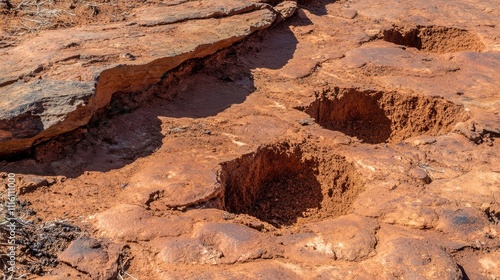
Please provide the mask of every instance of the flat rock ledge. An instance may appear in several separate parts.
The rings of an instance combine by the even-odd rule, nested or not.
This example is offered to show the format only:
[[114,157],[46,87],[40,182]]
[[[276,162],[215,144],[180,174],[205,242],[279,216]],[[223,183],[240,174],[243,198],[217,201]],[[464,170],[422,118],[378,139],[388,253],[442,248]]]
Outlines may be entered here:
[[165,73],[190,59],[208,56],[239,41],[256,31],[268,28],[275,22],[293,14],[295,1],[286,1],[274,7],[264,1],[252,0],[229,1],[202,0],[184,2],[177,5],[136,10],[134,21],[100,26],[88,26],[68,29],[44,31],[34,37],[0,49],[0,157],[6,157],[28,150],[35,144],[86,125],[95,113],[109,104],[114,93],[123,92],[133,93],[143,91],[160,81]]

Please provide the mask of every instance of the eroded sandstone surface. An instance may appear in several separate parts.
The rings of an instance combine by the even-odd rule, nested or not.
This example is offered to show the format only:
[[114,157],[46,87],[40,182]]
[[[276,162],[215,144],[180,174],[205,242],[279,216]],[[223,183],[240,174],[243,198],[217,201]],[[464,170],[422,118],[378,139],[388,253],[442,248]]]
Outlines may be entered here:
[[33,144],[73,130],[87,124],[92,116],[110,103],[113,94],[119,93],[144,91],[161,80],[164,74],[187,60],[207,56],[229,46],[256,31],[269,27],[280,14],[264,1],[189,1],[173,6],[162,6],[134,11],[136,15],[133,21],[121,23],[42,31],[32,38],[4,48],[1,53],[0,83],[2,96],[1,135],[0,155],[10,155],[30,149]]
[[20,193],[18,214],[31,225],[23,230],[22,261],[17,267],[35,279],[500,279],[500,78],[499,1],[351,1],[299,1],[297,10],[294,1],[152,1],[121,22],[97,26],[89,25],[42,31],[30,35],[0,34],[1,84],[2,130],[0,146],[2,179],[6,180],[8,171],[16,174]]

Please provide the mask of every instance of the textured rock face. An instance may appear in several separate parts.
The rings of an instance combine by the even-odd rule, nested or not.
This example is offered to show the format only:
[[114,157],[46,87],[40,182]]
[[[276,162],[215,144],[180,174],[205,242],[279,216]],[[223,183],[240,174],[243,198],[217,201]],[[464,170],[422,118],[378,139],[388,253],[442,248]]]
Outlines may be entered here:
[[[75,129],[86,124],[95,112],[109,104],[113,94],[119,92],[138,92],[158,83],[164,74],[187,60],[206,56],[214,53],[244,38],[255,31],[269,28],[278,15],[271,6],[260,1],[190,1],[172,6],[138,10],[136,21],[124,23],[41,32],[31,39],[10,47],[0,49],[0,95],[2,99],[0,106],[0,156],[4,156],[28,149],[37,141],[42,141]],[[292,12],[285,8],[284,15],[289,17]]]
[[462,279],[463,275],[458,267],[451,257],[433,244],[427,244],[419,240],[403,238],[398,238],[393,240],[389,241],[381,246],[379,254],[380,262],[384,265],[387,275],[410,279],[414,278],[431,279],[447,279],[452,280],[457,279]]
[[326,221],[309,225],[308,227],[313,233],[297,238],[284,237],[283,240],[293,243],[288,245],[290,258],[294,258],[328,264],[331,260],[350,261],[348,262],[360,261],[375,254],[375,246],[377,242],[375,234],[379,227],[375,221],[370,219],[364,218],[354,215],[348,215],[338,219]]
[[150,240],[161,237],[174,237],[189,232],[192,227],[192,219],[177,216],[165,217],[154,217],[145,209],[139,206],[131,205],[120,205],[120,206],[112,208],[100,214],[96,215],[96,224],[102,234],[116,237],[125,241],[137,241]]
[[79,270],[84,272],[89,275],[92,279],[108,280],[117,278],[118,265],[123,246],[105,241],[101,241],[86,237],[82,237],[72,242],[67,249],[58,256],[60,260]]
[[159,252],[158,257],[161,262],[177,264],[187,263],[198,264],[230,264],[238,262],[247,262],[251,260],[270,257],[268,253],[273,245],[267,238],[261,238],[257,231],[241,225],[217,223],[209,223],[199,227],[193,234],[191,238],[184,237],[158,241],[154,244]]
[[20,81],[1,88],[2,104],[0,127],[1,144],[0,154],[5,155],[29,149],[35,140],[51,137],[74,129],[88,123],[92,115],[92,111],[96,109],[92,101],[95,97],[95,90],[93,82],[87,82],[43,80],[37,80],[27,83]]

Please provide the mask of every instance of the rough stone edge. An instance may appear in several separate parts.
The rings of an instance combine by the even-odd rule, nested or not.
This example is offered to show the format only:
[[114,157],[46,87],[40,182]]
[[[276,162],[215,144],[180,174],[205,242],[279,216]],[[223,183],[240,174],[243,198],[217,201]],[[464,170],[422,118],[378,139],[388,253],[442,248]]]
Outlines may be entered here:
[[[278,14],[272,6],[263,4],[261,10],[268,10],[272,15],[271,21],[266,24],[258,26],[254,25],[248,26],[250,30],[244,35],[222,39],[215,44],[198,45],[194,50],[171,57],[160,58],[140,65],[117,65],[102,71],[99,75],[95,77],[94,95],[88,98],[85,103],[77,107],[74,111],[69,113],[69,119],[73,119],[78,120],[77,124],[66,128],[60,128],[64,125],[67,125],[67,120],[43,130],[38,134],[30,138],[18,139],[14,139],[0,143],[0,157],[8,158],[29,150],[36,143],[48,140],[62,134],[86,125],[91,118],[98,110],[103,108],[108,105],[112,98],[113,94],[122,90],[120,87],[108,88],[102,88],[102,85],[114,78],[114,74],[118,72],[123,73],[123,68],[128,68],[129,73],[133,72],[137,69],[143,67],[148,67],[152,68],[156,65],[169,65],[156,73],[156,79],[145,87],[151,86],[159,82],[165,73],[180,65],[187,60],[206,57],[232,45],[258,31],[266,29],[273,25],[276,21]],[[127,90],[131,92],[142,90],[140,89]]]

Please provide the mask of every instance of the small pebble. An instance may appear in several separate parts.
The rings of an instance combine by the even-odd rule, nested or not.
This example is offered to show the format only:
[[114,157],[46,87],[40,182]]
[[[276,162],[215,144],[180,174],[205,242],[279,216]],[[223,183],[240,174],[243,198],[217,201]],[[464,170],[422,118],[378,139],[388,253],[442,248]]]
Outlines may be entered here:
[[120,55],[121,58],[131,60],[135,60],[136,58],[135,56],[130,53],[124,53]]
[[307,119],[300,120],[299,123],[300,124],[303,126],[311,125],[314,121],[315,120],[311,118],[307,118]]
[[414,178],[424,182],[424,183],[428,184],[432,182],[432,180],[428,175],[426,171],[420,168],[414,168],[410,170],[410,175]]

